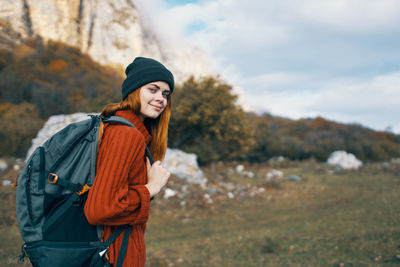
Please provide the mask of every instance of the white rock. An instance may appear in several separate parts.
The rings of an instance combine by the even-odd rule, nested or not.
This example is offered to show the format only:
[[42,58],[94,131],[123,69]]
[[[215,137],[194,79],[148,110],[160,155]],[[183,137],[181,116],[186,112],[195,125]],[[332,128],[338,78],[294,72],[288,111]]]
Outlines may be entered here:
[[13,166],[13,170],[18,171],[19,171],[21,167],[19,166],[21,165],[15,164]]
[[285,161],[285,157],[283,156],[276,156],[271,158],[267,161],[272,162],[281,162]]
[[2,186],[10,186],[11,185],[11,181],[9,180],[3,180],[2,184],[4,185]]
[[266,175],[266,180],[269,181],[275,179],[282,179],[283,177],[283,172],[279,170],[273,169],[269,171]]
[[229,199],[233,199],[234,198],[234,194],[232,192],[228,192],[227,195],[227,196]]
[[167,149],[167,151],[163,162],[163,166],[167,169],[173,174],[182,179],[190,183],[200,184],[204,189],[207,182],[207,178],[204,175],[201,169],[199,168],[196,155],[192,153],[187,153],[177,149]]
[[237,173],[242,173],[244,170],[244,166],[240,164],[236,166],[235,169]]
[[166,188],[164,194],[163,198],[166,199],[168,199],[176,195],[177,193],[176,191],[169,188]]
[[252,178],[255,176],[253,172],[249,171],[245,171],[244,170],[243,175],[247,177]]
[[8,167],[8,166],[7,162],[3,159],[0,159],[0,172],[1,172],[5,171]]
[[259,187],[257,191],[259,192],[257,193],[264,193],[265,192],[265,188],[261,187],[260,188]]
[[382,166],[386,168],[390,166],[390,163],[388,162],[384,162],[383,161]]
[[211,197],[207,192],[205,195],[204,193],[204,197],[207,203],[209,204],[213,203],[213,201]]
[[327,164],[335,166],[338,166],[343,169],[357,169],[363,165],[363,163],[359,160],[352,154],[345,151],[334,151],[329,157],[327,161]]
[[390,161],[390,163],[395,164],[400,164],[400,158],[392,158]]

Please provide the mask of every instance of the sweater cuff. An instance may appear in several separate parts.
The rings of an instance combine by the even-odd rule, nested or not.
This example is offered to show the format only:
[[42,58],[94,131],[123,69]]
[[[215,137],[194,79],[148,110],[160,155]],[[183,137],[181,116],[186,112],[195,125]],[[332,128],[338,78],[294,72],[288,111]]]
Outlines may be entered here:
[[131,225],[140,224],[145,224],[147,221],[149,217],[150,201],[150,194],[146,186],[142,185],[137,185],[133,186],[133,189],[137,191],[139,195],[141,205],[139,213],[135,220],[131,223]]

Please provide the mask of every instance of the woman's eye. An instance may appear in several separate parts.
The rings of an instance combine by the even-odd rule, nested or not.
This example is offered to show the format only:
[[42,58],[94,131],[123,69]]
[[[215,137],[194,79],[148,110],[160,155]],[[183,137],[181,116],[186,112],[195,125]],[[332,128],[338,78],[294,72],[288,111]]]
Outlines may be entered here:
[[154,93],[155,91],[156,93],[156,89],[153,88],[149,88],[150,91]]
[[163,96],[166,98],[168,98],[170,94],[169,92],[163,92]]

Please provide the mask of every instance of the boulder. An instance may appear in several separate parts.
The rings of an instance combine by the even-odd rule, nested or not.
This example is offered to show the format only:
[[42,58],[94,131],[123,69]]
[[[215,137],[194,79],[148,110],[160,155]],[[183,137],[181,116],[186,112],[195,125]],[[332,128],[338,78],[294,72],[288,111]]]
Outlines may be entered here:
[[336,151],[331,154],[327,160],[327,164],[340,167],[340,168],[345,169],[357,169],[363,165],[363,163],[359,160],[352,154],[345,151]]
[[244,165],[240,164],[235,167],[235,171],[239,174],[242,174],[240,175],[247,177],[252,178],[256,175],[254,173],[250,171],[246,171]]
[[390,163],[395,164],[400,164],[400,158],[392,158],[390,161]]
[[4,180],[3,179],[2,184],[4,187],[9,186],[13,183],[9,180]]
[[275,169],[273,169],[269,171],[266,175],[266,181],[276,180],[284,178],[283,177],[283,172]]
[[176,191],[169,188],[166,188],[164,194],[163,198],[166,199],[168,199],[176,195],[177,193]]
[[302,179],[300,176],[296,175],[293,175],[289,176],[285,179],[288,181],[295,181],[299,182],[303,180]]
[[5,171],[8,167],[8,166],[7,162],[3,159],[0,159],[0,172],[1,172]]
[[244,170],[244,166],[240,164],[236,166],[235,169],[237,173],[242,173]]
[[213,202],[212,198],[211,197],[207,192],[205,195],[204,193],[204,198],[207,204],[212,204]]
[[190,183],[200,184],[204,188],[208,180],[207,179],[198,165],[197,159],[197,155],[191,153],[187,153],[177,149],[170,149],[168,148],[163,162],[163,166],[167,169],[173,174],[182,179]]
[[269,159],[268,162],[274,163],[279,162],[283,162],[285,161],[285,157],[281,155],[280,156],[276,156]]

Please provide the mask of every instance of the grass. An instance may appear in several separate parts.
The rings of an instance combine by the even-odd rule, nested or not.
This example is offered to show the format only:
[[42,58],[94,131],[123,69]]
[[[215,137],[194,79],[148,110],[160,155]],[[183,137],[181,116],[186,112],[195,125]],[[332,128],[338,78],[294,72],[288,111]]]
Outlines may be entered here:
[[[392,174],[371,175],[363,171],[329,175],[321,173],[317,169],[306,165],[284,169],[285,176],[294,173],[307,178],[307,182],[295,183],[285,182],[282,190],[265,192],[273,198],[251,198],[245,201],[237,200],[196,211],[196,215],[185,221],[173,214],[168,216],[157,210],[153,212],[149,222],[147,235],[149,262],[149,266],[341,266],[374,266],[378,265],[393,266],[400,264],[400,219],[399,206],[400,178]],[[257,178],[253,182],[259,184],[261,179]]]
[[[217,201],[213,204],[189,205],[184,208],[174,204],[173,199],[167,200],[158,199],[152,203],[151,216],[149,220],[146,235],[148,267],[163,266],[400,266],[400,197],[400,177],[397,169],[384,169],[378,164],[371,164],[358,171],[327,174],[328,167],[314,162],[305,162],[278,166],[285,176],[295,174],[305,178],[302,182],[281,182],[278,188],[269,188],[264,179],[264,173],[271,167],[266,165],[246,165],[246,169],[252,171],[256,174],[254,178],[244,178],[227,170],[233,167],[225,163],[214,170],[205,169],[210,182],[217,176],[227,182],[264,186],[267,190],[262,194],[251,197]],[[3,219],[0,231],[0,266],[19,266],[16,260],[21,242],[16,226],[7,219]],[[1,207],[10,206],[10,188],[2,188]],[[201,202],[197,195],[190,201]],[[11,216],[12,210],[1,215]]]

